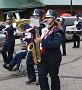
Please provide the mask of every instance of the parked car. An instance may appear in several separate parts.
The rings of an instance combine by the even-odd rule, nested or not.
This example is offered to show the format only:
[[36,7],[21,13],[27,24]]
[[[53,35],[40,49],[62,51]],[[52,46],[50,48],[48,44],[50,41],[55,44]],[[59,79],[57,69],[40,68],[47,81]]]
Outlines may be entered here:
[[6,35],[2,33],[4,32],[0,31],[0,52],[6,39]]
[[64,17],[66,16],[60,16],[62,17],[57,18],[61,20],[63,17],[65,19],[64,24],[65,27],[66,25],[66,33],[65,31],[66,36],[66,40],[72,40],[73,34],[74,33],[70,33],[75,29],[73,28],[69,28],[74,25],[74,20],[75,22],[76,18],[75,16]]
[[66,26],[70,26],[74,25],[74,21],[76,20],[76,16],[71,16],[67,17],[63,16],[59,18],[64,18],[65,19],[64,24]]

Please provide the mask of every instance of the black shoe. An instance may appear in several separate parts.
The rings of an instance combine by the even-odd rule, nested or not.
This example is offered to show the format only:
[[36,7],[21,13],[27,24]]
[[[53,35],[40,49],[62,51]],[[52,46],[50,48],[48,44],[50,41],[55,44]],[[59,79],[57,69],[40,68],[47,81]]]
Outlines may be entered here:
[[24,83],[28,84],[27,85],[31,84],[31,83],[36,81],[35,77],[34,79],[30,79]]
[[6,66],[8,65],[3,65],[4,68],[10,71],[12,71],[12,67],[8,66],[10,65]]
[[20,67],[17,67],[12,70],[14,71],[20,71],[19,68]]
[[4,61],[3,67],[7,65],[9,63],[5,62]]
[[71,47],[74,48],[76,48],[76,46]]
[[37,80],[36,85],[40,85],[40,82],[38,81]]
[[79,46],[78,46],[75,48],[79,48]]
[[61,55],[64,56],[66,56],[66,54]]

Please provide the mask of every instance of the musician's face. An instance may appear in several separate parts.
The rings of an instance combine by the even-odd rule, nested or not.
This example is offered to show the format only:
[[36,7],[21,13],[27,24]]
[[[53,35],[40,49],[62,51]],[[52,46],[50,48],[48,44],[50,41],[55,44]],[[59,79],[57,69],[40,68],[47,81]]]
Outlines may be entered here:
[[53,18],[49,17],[47,17],[46,20],[47,20],[47,24],[49,24],[49,25],[53,22]]
[[13,23],[11,22],[13,21],[8,19],[5,21],[9,24]]

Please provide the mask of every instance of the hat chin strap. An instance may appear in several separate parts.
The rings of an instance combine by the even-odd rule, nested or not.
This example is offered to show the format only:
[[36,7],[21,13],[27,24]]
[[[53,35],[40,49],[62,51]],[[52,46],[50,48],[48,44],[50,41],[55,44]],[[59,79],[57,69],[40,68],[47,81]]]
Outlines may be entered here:
[[53,25],[54,17],[48,28],[50,31]]
[[52,21],[50,24],[51,25],[54,20],[54,17]]

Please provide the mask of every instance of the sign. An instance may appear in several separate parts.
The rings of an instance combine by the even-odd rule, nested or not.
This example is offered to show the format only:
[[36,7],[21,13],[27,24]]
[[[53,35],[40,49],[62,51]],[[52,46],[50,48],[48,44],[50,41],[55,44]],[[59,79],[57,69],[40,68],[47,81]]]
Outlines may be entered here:
[[40,23],[40,20],[35,18],[30,18],[31,22],[30,24],[31,26],[35,26],[39,27]]

